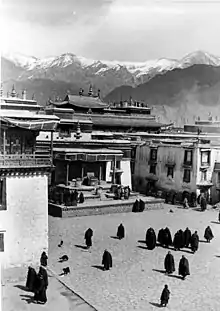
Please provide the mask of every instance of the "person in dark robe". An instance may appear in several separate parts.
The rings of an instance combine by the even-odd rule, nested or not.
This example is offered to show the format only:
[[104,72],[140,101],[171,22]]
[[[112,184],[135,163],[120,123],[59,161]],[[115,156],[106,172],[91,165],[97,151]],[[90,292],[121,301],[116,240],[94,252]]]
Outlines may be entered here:
[[47,264],[48,256],[47,256],[45,251],[43,251],[41,255],[40,262],[42,266],[47,266]]
[[181,238],[180,233],[181,232],[177,231],[174,236],[173,245],[175,250],[180,250],[181,246]]
[[146,233],[146,243],[147,247],[149,250],[153,250],[156,246],[156,236],[155,232],[153,228],[149,228]]
[[218,216],[218,220],[220,223],[220,210]]
[[164,263],[165,270],[167,274],[172,274],[175,270],[175,265],[174,258],[170,251],[169,250],[165,258]]
[[166,227],[163,232],[163,242],[166,248],[167,246],[167,248],[172,245],[172,238],[171,233],[168,227]]
[[191,232],[188,227],[187,227],[184,232],[184,247],[188,248],[191,242]]
[[124,238],[125,236],[125,229],[122,223],[118,226],[117,235],[118,239],[120,240]]
[[165,285],[161,295],[160,302],[161,300],[161,307],[166,307],[168,303],[170,296],[170,292],[168,288],[168,285]]
[[181,259],[180,260],[179,265],[179,269],[178,274],[182,276],[183,280],[184,280],[187,275],[190,275],[189,267],[189,263],[187,258],[183,255]]
[[92,242],[93,230],[90,228],[86,230],[84,238],[85,240],[86,245],[88,249],[92,246]]
[[199,245],[199,237],[197,233],[197,232],[196,230],[194,234],[192,234],[191,241],[191,249],[194,254],[198,249]]
[[128,186],[124,188],[124,199],[129,199],[130,194],[130,190],[129,186]]
[[179,230],[180,242],[180,248],[184,248],[185,244],[184,233],[182,229]]
[[34,297],[33,299],[38,303],[40,303],[45,304],[47,301],[46,291],[47,287],[46,283],[44,279],[44,276],[39,272],[37,276],[37,286]]
[[163,228],[159,230],[157,240],[161,245],[162,246],[164,246],[164,229]]
[[26,288],[30,289],[29,290],[29,291],[34,292],[36,287],[36,284],[37,274],[34,268],[33,268],[29,266],[28,269],[28,271],[26,283]]
[[140,199],[139,210],[139,212],[143,212],[145,208],[145,202],[144,201]]
[[132,212],[137,213],[135,212],[139,212],[139,208],[140,202],[137,198],[133,205]]
[[201,198],[201,204],[200,202],[201,208],[202,209],[200,210],[205,211],[207,207],[207,202],[205,196],[204,198],[204,194]]
[[79,197],[78,191],[75,189],[73,195],[73,200],[76,201],[76,205],[78,203]]
[[207,241],[209,244],[210,242],[214,237],[214,236],[210,227],[209,225],[205,230],[204,237]]
[[112,256],[106,249],[103,254],[102,263],[104,267],[103,268],[104,272],[106,270],[110,270],[108,269],[112,268]]
[[84,197],[83,192],[81,192],[79,197],[79,201],[80,205],[82,202],[83,204],[85,200]]

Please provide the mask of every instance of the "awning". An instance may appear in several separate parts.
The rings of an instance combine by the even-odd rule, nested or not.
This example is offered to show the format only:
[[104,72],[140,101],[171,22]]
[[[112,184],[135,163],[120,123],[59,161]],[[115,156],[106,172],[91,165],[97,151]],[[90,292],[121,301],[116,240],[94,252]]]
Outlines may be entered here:
[[213,186],[213,183],[210,181],[202,181],[198,183],[197,182],[197,187],[201,188],[204,187],[208,188]]
[[105,149],[93,149],[73,148],[54,148],[54,158],[58,160],[77,161],[91,162],[100,161],[117,161],[121,160],[123,156],[123,152],[121,150]]
[[12,127],[17,127],[30,130],[37,131],[53,131],[55,130],[57,125],[60,122],[57,120],[47,120],[43,119],[33,120],[18,120],[10,118],[2,117],[1,116],[0,121],[6,123],[8,127],[9,126]]

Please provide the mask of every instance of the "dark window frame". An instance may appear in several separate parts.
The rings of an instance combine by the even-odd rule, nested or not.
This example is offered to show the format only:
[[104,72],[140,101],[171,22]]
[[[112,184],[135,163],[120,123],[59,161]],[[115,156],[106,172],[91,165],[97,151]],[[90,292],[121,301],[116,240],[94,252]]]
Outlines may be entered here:
[[183,176],[183,182],[188,183],[192,182],[191,181],[191,171],[188,169],[184,169]]
[[157,159],[157,149],[155,148],[151,148],[150,151],[150,160],[152,161],[156,161]]
[[[211,152],[212,151],[201,151],[201,166],[210,166]],[[202,159],[202,155],[203,153],[207,153],[208,155],[208,162],[203,162]]]
[[[174,167],[172,166],[168,166],[167,169],[167,177],[170,176],[173,178],[174,178]],[[170,175],[170,171],[171,169],[171,173]]]
[[[193,151],[188,149],[186,149],[184,153],[184,164],[187,165],[192,165],[193,157]],[[187,160],[188,156],[187,158],[188,153],[190,153],[190,161]]]
[[156,165],[155,164],[151,164],[150,166],[149,173],[155,175],[156,175]]
[[0,231],[0,252],[4,252],[5,250],[5,235],[4,234],[5,232]]

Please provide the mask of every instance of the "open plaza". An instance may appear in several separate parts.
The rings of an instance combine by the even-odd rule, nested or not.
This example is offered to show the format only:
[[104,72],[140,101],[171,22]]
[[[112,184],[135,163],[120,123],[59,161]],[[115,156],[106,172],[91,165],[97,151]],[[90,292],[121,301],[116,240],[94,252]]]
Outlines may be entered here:
[[[217,221],[218,217],[218,211],[211,208],[202,213],[197,209],[184,209],[165,204],[163,209],[147,211],[140,213],[131,213],[89,216],[75,218],[57,218],[49,217],[49,268],[57,274],[61,273],[63,268],[69,266],[71,271],[69,275],[62,277],[63,281],[99,311],[129,311],[134,310],[143,311],[158,310],[162,289],[166,283],[169,287],[171,295],[167,309],[175,311],[216,311],[220,310],[220,272],[219,268],[220,260],[220,225]],[[152,251],[148,250],[144,243],[146,231],[149,227],[153,227],[157,235],[159,229],[168,226],[173,236],[180,228],[184,229],[188,226],[191,231],[197,230],[200,238],[199,250],[193,255],[189,248],[178,251],[171,250],[175,260],[176,270],[172,276],[164,275],[164,259],[168,250],[158,246]],[[56,301],[56,310],[76,310],[71,307],[72,300],[68,300],[59,286],[52,285],[53,291],[49,283],[48,294],[48,305],[42,306],[31,304],[27,306],[27,302],[18,295],[18,289],[7,286],[4,290],[4,303],[8,306],[7,310],[53,310],[48,308],[52,301]],[[178,277],[178,263],[183,254],[189,260],[190,274],[184,281]],[[113,268],[109,271],[102,271],[101,266],[102,255],[105,248],[111,252],[113,259]],[[93,245],[90,250],[85,250],[84,231],[90,227],[94,230]],[[204,241],[204,229],[210,224],[215,238],[209,244]],[[125,239],[119,241],[115,238],[117,227],[122,221],[126,231]],[[65,263],[59,263],[58,258],[65,254],[69,256],[69,261]],[[16,291],[16,295],[7,295],[7,290]],[[65,241],[62,248],[57,247],[61,240]],[[13,305],[14,301],[10,297],[15,297],[19,304]],[[21,289],[19,295],[25,294]],[[24,281],[16,284],[24,285]]]

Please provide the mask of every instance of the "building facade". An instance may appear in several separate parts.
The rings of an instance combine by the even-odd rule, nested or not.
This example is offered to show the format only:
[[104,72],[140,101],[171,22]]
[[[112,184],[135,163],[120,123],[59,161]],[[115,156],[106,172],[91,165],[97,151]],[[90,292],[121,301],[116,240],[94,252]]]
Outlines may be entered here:
[[210,140],[203,138],[201,139],[182,140],[174,139],[153,139],[138,146],[136,151],[136,155],[134,179],[134,184],[135,190],[148,194],[155,193],[160,190],[163,194],[168,193],[175,194],[175,199],[182,202],[185,196],[191,198],[196,195],[197,198],[202,193],[206,193],[208,200],[214,203],[217,198],[214,192],[216,181],[213,177],[215,165],[216,162],[220,160],[220,145],[215,143],[214,146]]
[[50,150],[45,154],[37,154],[36,149],[36,138],[40,131],[45,130],[53,132],[58,122],[58,118],[55,117],[49,118],[39,114],[39,107],[34,100],[30,101],[18,98],[14,89],[13,89],[10,97],[0,97],[0,186],[0,211],[1,215],[0,220],[0,259],[4,268],[39,263],[39,259],[43,250],[48,251],[48,177],[53,166]]

